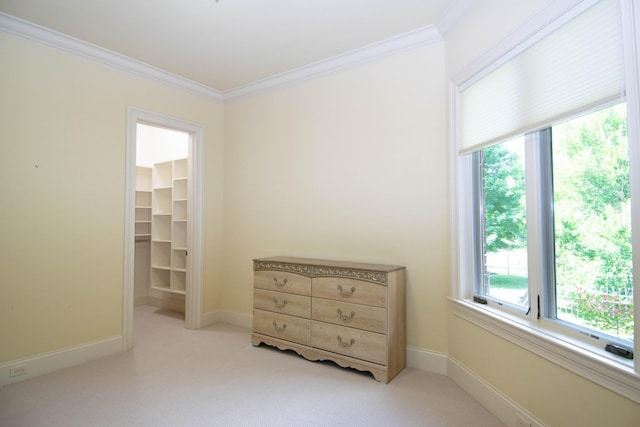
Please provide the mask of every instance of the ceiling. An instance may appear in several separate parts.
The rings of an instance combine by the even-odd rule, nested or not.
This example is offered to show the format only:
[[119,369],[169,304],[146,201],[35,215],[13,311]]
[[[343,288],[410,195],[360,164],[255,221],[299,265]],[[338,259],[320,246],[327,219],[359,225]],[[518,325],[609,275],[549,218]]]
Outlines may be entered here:
[[0,0],[0,11],[13,16],[104,48],[196,82],[207,87],[224,92],[357,49],[416,29],[437,24],[458,0],[176,0]]

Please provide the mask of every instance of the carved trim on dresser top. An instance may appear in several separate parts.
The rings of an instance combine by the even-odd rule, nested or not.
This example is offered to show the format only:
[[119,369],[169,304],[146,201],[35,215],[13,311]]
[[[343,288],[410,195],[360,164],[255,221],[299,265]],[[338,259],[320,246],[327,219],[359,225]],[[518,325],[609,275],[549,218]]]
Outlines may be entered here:
[[314,266],[303,264],[269,261],[254,260],[254,271],[265,270],[274,270],[294,273],[304,275],[310,277],[339,277],[343,278],[354,279],[371,282],[383,285],[387,285],[387,272],[381,272],[366,270],[362,270],[351,268],[341,268],[321,266]]
[[283,263],[279,262],[263,261],[254,260],[254,271],[265,270],[275,270],[294,273],[312,277],[312,267],[307,265],[295,264]]
[[376,283],[386,285],[387,279],[387,273],[383,273],[370,271],[366,271],[347,269],[342,269],[326,267],[313,267],[313,273],[314,277],[319,277],[323,276],[328,277],[339,277],[362,280]]

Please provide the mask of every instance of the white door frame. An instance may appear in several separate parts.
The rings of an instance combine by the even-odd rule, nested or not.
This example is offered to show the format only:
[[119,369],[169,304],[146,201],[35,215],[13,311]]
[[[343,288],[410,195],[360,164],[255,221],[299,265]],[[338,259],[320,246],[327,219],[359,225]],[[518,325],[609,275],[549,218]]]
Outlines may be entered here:
[[133,348],[133,331],[135,252],[135,201],[137,124],[142,123],[182,131],[189,134],[188,178],[187,224],[188,243],[186,295],[185,300],[185,328],[190,329],[198,329],[202,327],[202,287],[203,249],[202,245],[203,227],[203,128],[198,125],[131,107],[127,108],[127,131],[125,184],[126,188],[125,211],[124,260],[123,317],[123,352]]

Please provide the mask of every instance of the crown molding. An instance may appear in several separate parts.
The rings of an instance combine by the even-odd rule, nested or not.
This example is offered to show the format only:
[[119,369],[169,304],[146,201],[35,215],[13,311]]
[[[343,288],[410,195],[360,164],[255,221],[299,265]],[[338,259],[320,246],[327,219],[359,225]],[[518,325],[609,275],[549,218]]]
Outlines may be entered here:
[[139,61],[56,31],[40,26],[4,13],[0,11],[0,31],[37,42],[112,67],[180,89],[201,95],[219,102],[224,101],[222,92],[177,75],[168,72]]
[[232,101],[267,91],[292,85],[302,81],[323,76],[348,69],[392,55],[442,41],[443,39],[435,26],[430,25],[377,42],[348,52],[263,79],[224,92],[224,101]]
[[98,46],[64,34],[0,12],[0,31],[37,42],[112,67],[177,88],[204,96],[219,102],[232,101],[266,91],[289,86],[302,81],[334,73],[416,48],[443,41],[442,36],[434,25],[424,27],[393,37],[323,60],[288,71],[245,85],[223,92]]

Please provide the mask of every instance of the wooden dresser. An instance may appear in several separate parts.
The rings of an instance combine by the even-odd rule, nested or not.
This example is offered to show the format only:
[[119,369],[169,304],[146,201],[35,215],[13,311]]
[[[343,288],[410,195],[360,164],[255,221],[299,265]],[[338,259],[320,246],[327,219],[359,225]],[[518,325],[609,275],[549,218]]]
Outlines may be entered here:
[[377,380],[387,383],[405,367],[405,267],[284,257],[254,259],[254,302],[252,344],[257,346],[263,343],[284,350],[293,350],[309,360],[331,360],[343,367],[349,367],[364,371],[370,371]]

